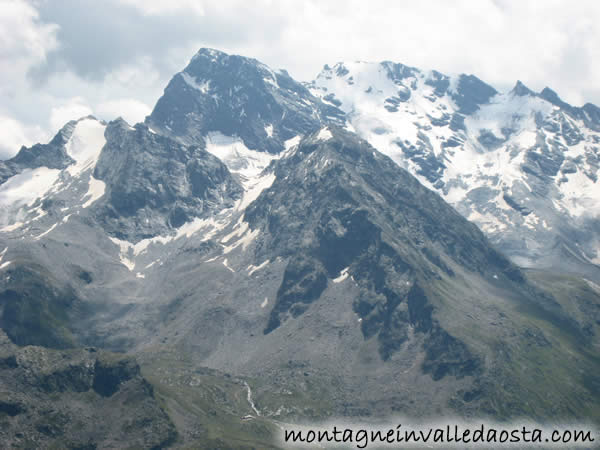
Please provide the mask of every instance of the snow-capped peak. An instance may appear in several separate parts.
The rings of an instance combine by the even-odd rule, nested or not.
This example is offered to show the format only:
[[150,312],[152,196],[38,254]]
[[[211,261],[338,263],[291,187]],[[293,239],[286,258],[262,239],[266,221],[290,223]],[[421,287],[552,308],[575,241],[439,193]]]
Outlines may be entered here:
[[[0,228],[4,231],[12,231],[25,226],[33,226],[40,228],[39,220],[48,214],[42,206],[43,202],[63,193],[68,196],[69,201],[61,200],[65,205],[61,211],[66,215],[69,209],[86,208],[105,194],[105,183],[93,177],[93,171],[106,141],[104,136],[106,124],[91,116],[67,123],[51,142],[59,142],[64,148],[64,153],[71,163],[63,169],[56,168],[58,161],[46,161],[52,167],[44,166],[25,168],[5,181],[0,187],[0,206],[2,210],[0,217]],[[59,217],[57,222],[48,226],[54,228],[63,218]],[[68,190],[73,186],[72,193]]]
[[[556,247],[554,239],[563,239],[554,231],[565,227],[568,221],[577,220],[579,229],[589,228],[600,219],[600,110],[592,105],[576,108],[563,102],[555,92],[547,88],[536,94],[519,81],[511,91],[502,94],[472,75],[446,75],[433,70],[426,72],[400,64],[390,63],[345,62],[326,67],[310,85],[311,92],[329,105],[340,107],[347,115],[352,129],[430,188],[437,191],[460,212],[478,225],[520,264],[530,265],[538,253],[530,251],[532,241],[541,254]],[[584,257],[592,260],[596,253],[591,250]],[[577,231],[579,236],[592,235]]]

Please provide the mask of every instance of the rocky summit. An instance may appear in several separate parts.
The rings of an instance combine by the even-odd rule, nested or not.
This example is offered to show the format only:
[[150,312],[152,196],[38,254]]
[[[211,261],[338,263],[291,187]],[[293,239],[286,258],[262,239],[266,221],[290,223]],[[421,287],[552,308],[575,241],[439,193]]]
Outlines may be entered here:
[[312,83],[302,83],[253,59],[201,48],[183,71],[174,75],[146,122],[130,125],[119,117],[107,123],[90,116],[66,124],[48,144],[37,144],[0,163],[0,411],[2,440],[20,448],[278,448],[276,436],[283,424],[348,420],[384,420],[400,416],[419,421],[446,418],[600,423],[600,282],[598,216],[599,109],[593,105],[571,107],[548,89],[536,94],[520,83],[503,94],[472,75],[449,76],[388,62],[327,65]]

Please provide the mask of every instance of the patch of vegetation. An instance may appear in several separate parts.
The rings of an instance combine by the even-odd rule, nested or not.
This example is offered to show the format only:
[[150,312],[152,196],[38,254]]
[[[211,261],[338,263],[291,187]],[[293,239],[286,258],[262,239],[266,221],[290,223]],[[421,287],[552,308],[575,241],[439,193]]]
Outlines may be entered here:
[[269,449],[277,448],[274,443],[277,430],[275,423],[270,419],[257,415],[248,400],[248,391],[244,380],[210,369],[196,368],[175,353],[158,352],[151,355],[147,354],[140,355],[142,369],[142,373],[153,385],[156,398],[175,424],[178,431],[178,438],[175,444],[181,448],[250,449],[254,448]]

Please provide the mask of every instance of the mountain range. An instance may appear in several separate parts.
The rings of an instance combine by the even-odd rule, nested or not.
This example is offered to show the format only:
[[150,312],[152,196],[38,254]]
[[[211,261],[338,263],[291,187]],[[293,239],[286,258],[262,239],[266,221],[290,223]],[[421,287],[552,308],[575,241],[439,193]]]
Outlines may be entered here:
[[[119,441],[131,445],[220,448],[269,448],[280,424],[341,417],[357,419],[409,416],[421,420],[445,417],[599,422],[600,259],[599,182],[600,109],[593,105],[571,107],[548,88],[537,94],[520,83],[504,95],[472,75],[447,76],[394,63],[342,63],[325,67],[313,82],[302,83],[253,59],[202,48],[170,82],[145,122],[131,125],[119,118],[107,123],[90,116],[67,123],[49,143],[22,148],[14,158],[0,162],[0,317],[5,358],[0,360],[0,419],[5,423],[3,439],[21,445],[109,446],[112,442],[94,427],[95,415],[116,404],[145,405],[115,413],[106,429],[123,420]],[[42,419],[50,399],[60,399],[60,419],[49,428]],[[79,405],[86,407],[79,433],[67,424]],[[149,427],[155,431],[143,445],[141,431]],[[22,372],[38,374],[22,384]],[[48,389],[47,378],[62,380]]]

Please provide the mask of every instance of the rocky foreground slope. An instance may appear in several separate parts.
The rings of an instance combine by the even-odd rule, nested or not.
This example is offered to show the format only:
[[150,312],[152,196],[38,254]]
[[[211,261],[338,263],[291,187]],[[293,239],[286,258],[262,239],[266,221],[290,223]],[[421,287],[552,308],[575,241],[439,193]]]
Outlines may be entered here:
[[155,397],[153,387],[142,377],[138,364],[130,357],[110,353],[92,348],[63,350],[55,350],[33,346],[18,347],[10,342],[5,333],[0,331],[0,438],[3,448],[164,448],[175,441],[176,430],[168,416],[160,407]]

